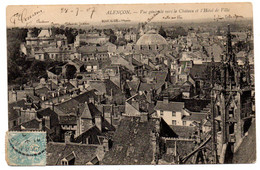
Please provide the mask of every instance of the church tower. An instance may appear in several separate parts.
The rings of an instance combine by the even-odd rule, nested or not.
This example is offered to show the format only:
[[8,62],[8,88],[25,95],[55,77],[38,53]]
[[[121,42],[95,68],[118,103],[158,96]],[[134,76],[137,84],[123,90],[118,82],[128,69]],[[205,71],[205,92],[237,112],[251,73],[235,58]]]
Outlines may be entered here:
[[212,120],[212,134],[213,150],[216,149],[217,150],[216,157],[216,163],[231,163],[232,158],[233,154],[240,145],[245,134],[248,129],[248,122],[251,122],[252,114],[252,99],[251,95],[250,72],[249,62],[247,60],[243,66],[239,66],[236,60],[236,56],[233,51],[232,46],[232,36],[230,32],[230,26],[228,25],[225,48],[224,53],[222,56],[221,64],[218,68],[214,65],[214,61],[212,61],[212,76],[211,74],[212,82],[211,102],[212,104],[211,114]]

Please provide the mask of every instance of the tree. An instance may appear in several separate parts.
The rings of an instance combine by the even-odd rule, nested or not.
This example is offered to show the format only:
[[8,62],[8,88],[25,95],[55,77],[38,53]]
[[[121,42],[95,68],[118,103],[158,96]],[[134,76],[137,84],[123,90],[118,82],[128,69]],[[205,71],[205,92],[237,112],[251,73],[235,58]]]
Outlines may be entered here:
[[173,39],[177,38],[179,36],[186,36],[187,35],[187,31],[185,31],[185,29],[183,27],[179,26],[180,27],[176,27],[173,31],[169,32],[169,35],[167,35]]
[[163,28],[162,26],[161,26],[158,33],[165,38],[167,37],[166,33]]
[[114,31],[111,29],[104,29],[103,31],[105,35],[109,36],[114,35]]
[[116,42],[117,38],[118,37],[114,35],[110,35],[109,40],[109,42],[114,43]]
[[71,65],[67,65],[66,68],[66,78],[69,79],[73,79],[75,74],[77,70],[75,67],[76,66]]
[[40,77],[44,77],[45,78],[47,77],[46,68],[46,62],[35,60],[34,60],[31,65],[27,72],[27,75],[33,80],[37,81]]
[[[25,61],[25,56],[21,57],[20,52],[20,44],[23,42],[25,42],[25,39],[27,35],[28,30],[23,28],[14,28],[10,29],[7,29],[7,59],[8,65],[8,83],[10,84],[17,83],[15,80],[20,77],[25,73],[25,71],[22,67],[27,66],[27,64]],[[20,80],[19,83],[20,85]]]
[[67,40],[69,44],[74,43],[75,39],[78,34],[78,31],[71,28],[66,27],[65,30],[65,35],[67,38]]

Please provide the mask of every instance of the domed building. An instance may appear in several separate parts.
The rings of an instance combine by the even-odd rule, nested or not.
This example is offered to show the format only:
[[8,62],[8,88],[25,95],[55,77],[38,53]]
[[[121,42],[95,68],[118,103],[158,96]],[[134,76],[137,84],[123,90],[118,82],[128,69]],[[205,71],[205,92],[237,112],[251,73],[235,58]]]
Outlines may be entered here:
[[139,38],[136,44],[136,45],[141,46],[159,45],[167,45],[167,42],[164,37],[159,34],[154,30],[151,30],[147,32]]

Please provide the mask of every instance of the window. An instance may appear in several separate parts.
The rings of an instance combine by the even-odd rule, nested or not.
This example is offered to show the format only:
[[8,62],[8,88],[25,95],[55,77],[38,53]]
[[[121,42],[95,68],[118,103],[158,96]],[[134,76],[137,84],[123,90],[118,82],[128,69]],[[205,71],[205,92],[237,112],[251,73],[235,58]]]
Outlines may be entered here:
[[68,161],[64,160],[62,160],[61,163],[63,165],[68,165]]
[[176,125],[176,120],[172,120],[172,125]]
[[176,117],[176,112],[174,111],[172,111],[172,117]]
[[16,121],[13,121],[13,125],[14,127],[18,124],[17,123]]
[[160,116],[163,116],[163,112],[164,111],[160,110]]
[[183,126],[186,126],[186,121],[183,121]]

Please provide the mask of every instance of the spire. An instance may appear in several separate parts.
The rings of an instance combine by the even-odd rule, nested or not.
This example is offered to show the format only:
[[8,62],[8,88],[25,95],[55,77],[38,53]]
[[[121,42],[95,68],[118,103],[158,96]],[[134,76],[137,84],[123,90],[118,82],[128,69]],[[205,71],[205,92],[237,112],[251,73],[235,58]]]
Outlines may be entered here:
[[232,36],[230,30],[230,25],[228,24],[227,38],[226,47],[226,52],[227,56],[226,60],[229,62],[231,62],[235,63],[236,59],[235,61],[235,57],[233,53],[232,46]]
[[212,89],[214,85],[215,73],[215,67],[214,60],[213,51],[211,51],[211,85]]
[[248,49],[246,53],[244,66],[244,70],[246,74],[246,79],[248,84],[250,84],[251,83],[250,78],[250,65],[248,56],[250,51],[249,47],[248,45]]

